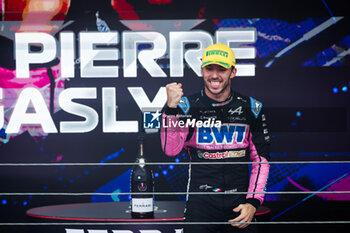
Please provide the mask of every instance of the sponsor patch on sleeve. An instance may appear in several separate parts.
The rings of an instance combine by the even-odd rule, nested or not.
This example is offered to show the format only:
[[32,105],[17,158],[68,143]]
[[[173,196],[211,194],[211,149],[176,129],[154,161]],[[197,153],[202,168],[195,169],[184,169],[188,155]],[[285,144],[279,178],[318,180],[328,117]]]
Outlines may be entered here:
[[251,97],[250,96],[251,106],[251,110],[255,117],[256,118],[258,118],[260,112],[262,107],[262,103],[258,101]]
[[190,109],[190,105],[189,101],[187,97],[182,97],[180,103],[178,105],[184,113],[186,115],[187,115]]

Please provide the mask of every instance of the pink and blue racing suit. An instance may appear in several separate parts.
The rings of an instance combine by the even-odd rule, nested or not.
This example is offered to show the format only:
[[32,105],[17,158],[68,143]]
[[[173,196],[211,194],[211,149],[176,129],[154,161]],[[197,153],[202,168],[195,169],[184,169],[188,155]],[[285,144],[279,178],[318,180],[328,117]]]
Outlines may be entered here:
[[[266,119],[262,109],[262,103],[254,99],[232,91],[228,99],[221,102],[217,102],[211,99],[203,92],[187,97],[183,97],[177,108],[164,108],[162,117],[161,141],[164,152],[171,157],[179,154],[184,147],[190,156],[192,163],[189,168],[188,192],[219,192],[224,195],[188,195],[185,218],[191,220],[208,221],[214,218],[218,221],[226,221],[236,216],[232,209],[243,203],[249,203],[257,208],[263,202],[264,194],[258,193],[264,191],[269,171],[269,163],[270,138],[268,134]],[[258,163],[254,163],[250,166],[244,163],[249,161]],[[234,194],[237,192],[252,192],[247,194]],[[208,214],[212,215],[209,219]]]

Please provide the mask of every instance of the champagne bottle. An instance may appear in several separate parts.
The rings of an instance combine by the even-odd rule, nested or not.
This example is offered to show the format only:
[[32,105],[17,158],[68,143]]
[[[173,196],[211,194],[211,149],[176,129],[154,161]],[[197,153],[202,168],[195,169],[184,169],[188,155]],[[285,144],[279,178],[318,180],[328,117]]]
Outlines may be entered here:
[[131,195],[131,212],[132,218],[153,218],[154,216],[153,202],[154,196],[153,194],[141,194],[144,193],[150,193],[154,191],[154,182],[153,173],[151,169],[146,166],[146,160],[144,156],[143,149],[143,140],[139,136],[139,153],[136,162],[138,164],[133,167],[131,175],[131,193],[141,193],[139,194],[135,194]]

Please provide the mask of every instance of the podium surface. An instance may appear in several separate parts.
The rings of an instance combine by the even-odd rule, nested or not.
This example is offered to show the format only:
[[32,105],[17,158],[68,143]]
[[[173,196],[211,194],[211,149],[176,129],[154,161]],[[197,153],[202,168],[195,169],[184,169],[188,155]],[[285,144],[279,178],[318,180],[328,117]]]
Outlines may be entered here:
[[[184,217],[185,202],[175,201],[158,201],[154,203],[155,211],[154,218],[148,219],[135,219],[131,218],[131,210],[129,202],[108,202],[86,203],[67,204],[46,206],[29,209],[26,213],[28,217],[28,222],[41,223],[45,223],[37,226],[32,226],[26,231],[29,233],[92,233],[132,233],[136,232],[169,233],[180,233],[182,229]],[[255,215],[264,215],[271,210],[265,207],[260,207]]]
[[132,219],[130,211],[130,202],[116,202],[94,203],[86,203],[68,204],[47,206],[29,209],[26,213],[28,216],[36,218],[59,220],[86,221],[105,221],[112,222],[145,221],[182,221],[185,207],[185,202],[158,201],[154,203],[155,209],[154,218],[148,219]]

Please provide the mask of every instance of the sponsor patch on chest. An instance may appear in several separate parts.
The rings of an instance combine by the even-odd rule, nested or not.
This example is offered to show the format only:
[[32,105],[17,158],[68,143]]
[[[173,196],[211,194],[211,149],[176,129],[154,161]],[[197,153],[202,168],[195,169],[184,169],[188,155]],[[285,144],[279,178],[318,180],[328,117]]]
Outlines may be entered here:
[[196,133],[196,138],[197,144],[204,145],[213,145],[236,144],[241,144],[246,140],[248,139],[248,125],[244,124],[232,123],[228,123],[230,124],[222,124],[221,127],[203,127],[197,128]]
[[218,159],[235,158],[244,157],[246,153],[245,150],[242,150],[238,151],[231,151],[215,152],[199,151],[198,153],[198,157],[204,159]]

